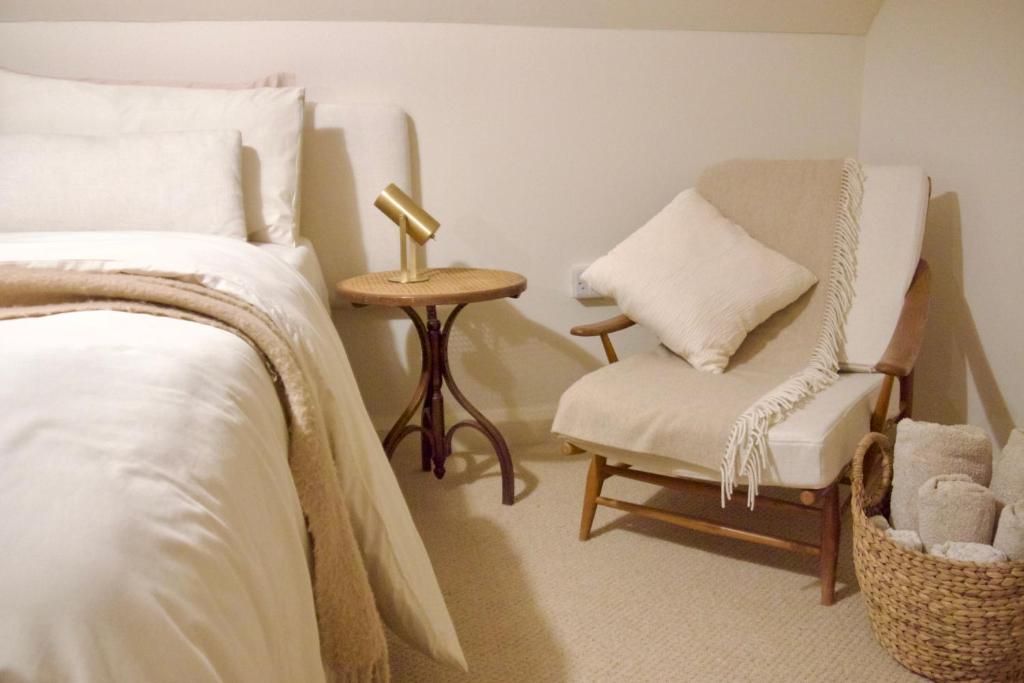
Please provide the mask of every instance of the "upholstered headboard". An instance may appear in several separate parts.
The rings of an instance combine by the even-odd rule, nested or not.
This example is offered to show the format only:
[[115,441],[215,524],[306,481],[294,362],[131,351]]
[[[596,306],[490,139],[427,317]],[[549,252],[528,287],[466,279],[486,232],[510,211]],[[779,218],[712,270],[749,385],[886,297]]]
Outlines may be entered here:
[[398,244],[397,229],[373,207],[373,199],[392,181],[412,195],[412,169],[408,117],[400,107],[387,104],[332,104],[328,96],[318,96],[318,102],[308,102],[304,135],[301,185],[300,232],[313,242],[333,301],[334,284],[342,278],[373,270],[381,270],[396,267]]

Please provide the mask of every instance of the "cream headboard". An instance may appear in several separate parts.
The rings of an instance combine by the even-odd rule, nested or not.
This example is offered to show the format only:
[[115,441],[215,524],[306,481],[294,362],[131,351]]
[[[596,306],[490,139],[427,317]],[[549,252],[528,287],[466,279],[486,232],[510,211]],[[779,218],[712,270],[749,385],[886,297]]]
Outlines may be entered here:
[[399,106],[384,104],[333,104],[325,102],[308,102],[303,145],[301,208],[301,234],[313,241],[332,300],[335,283],[342,278],[373,270],[382,270],[396,267],[398,244],[397,228],[373,207],[373,199],[392,181],[412,195],[412,159],[407,115]]

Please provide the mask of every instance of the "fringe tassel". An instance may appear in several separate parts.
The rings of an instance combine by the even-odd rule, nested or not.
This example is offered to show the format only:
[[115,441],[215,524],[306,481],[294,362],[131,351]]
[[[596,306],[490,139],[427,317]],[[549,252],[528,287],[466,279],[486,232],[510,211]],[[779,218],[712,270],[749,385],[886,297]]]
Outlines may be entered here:
[[856,270],[856,253],[859,240],[859,218],[863,193],[864,178],[859,162],[847,158],[843,165],[839,210],[833,238],[833,254],[822,326],[808,365],[757,401],[741,415],[733,425],[721,466],[721,503],[723,508],[731,497],[739,477],[745,477],[747,482],[747,506],[753,511],[760,482],[768,463],[768,432],[771,427],[787,417],[796,405],[834,383],[838,376],[840,346],[845,342],[845,320],[853,299]]

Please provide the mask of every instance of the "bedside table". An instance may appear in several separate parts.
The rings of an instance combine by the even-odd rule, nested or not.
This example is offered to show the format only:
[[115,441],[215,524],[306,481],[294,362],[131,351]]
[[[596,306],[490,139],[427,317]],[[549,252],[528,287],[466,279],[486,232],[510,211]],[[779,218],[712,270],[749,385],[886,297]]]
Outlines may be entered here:
[[[494,449],[500,464],[503,504],[510,505],[514,503],[514,472],[508,446],[498,429],[466,398],[453,379],[448,358],[448,340],[457,315],[470,303],[517,297],[526,289],[527,281],[522,275],[507,271],[469,268],[440,268],[428,270],[430,279],[423,282],[402,284],[389,281],[398,271],[375,272],[343,280],[336,286],[339,296],[357,306],[399,307],[410,317],[417,332],[421,347],[422,365],[420,380],[408,405],[382,442],[389,459],[399,442],[412,433],[419,432],[421,436],[421,464],[424,471],[432,469],[439,480],[445,475],[445,460],[451,453],[453,434],[461,427],[471,427],[485,435]],[[452,396],[472,417],[457,423],[446,430],[442,386],[447,386]],[[437,315],[438,305],[455,305],[442,325]],[[421,413],[420,425],[408,424],[418,408]],[[426,320],[417,313],[416,306],[426,307]]]

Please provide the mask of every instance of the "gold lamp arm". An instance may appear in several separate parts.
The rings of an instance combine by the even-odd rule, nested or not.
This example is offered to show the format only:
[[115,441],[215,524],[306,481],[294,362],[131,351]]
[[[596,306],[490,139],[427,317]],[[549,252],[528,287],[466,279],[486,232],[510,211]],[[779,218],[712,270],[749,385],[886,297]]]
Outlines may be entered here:
[[[409,255],[408,257],[409,265],[408,272],[409,282],[419,282],[428,279],[420,273],[418,261],[418,250],[416,244],[408,244]],[[407,243],[412,237],[408,234],[408,227],[407,220],[403,215],[403,222],[405,226],[406,236],[404,239]]]
[[430,278],[420,273],[415,245],[409,245],[410,237],[406,215],[400,215],[398,221],[400,240],[400,255],[401,271],[398,277],[389,278],[390,281],[405,284],[425,281]]
[[401,272],[400,281],[404,283],[409,281],[408,259],[408,240],[407,219],[403,214],[399,219],[398,228],[399,226],[400,248],[400,262]]

